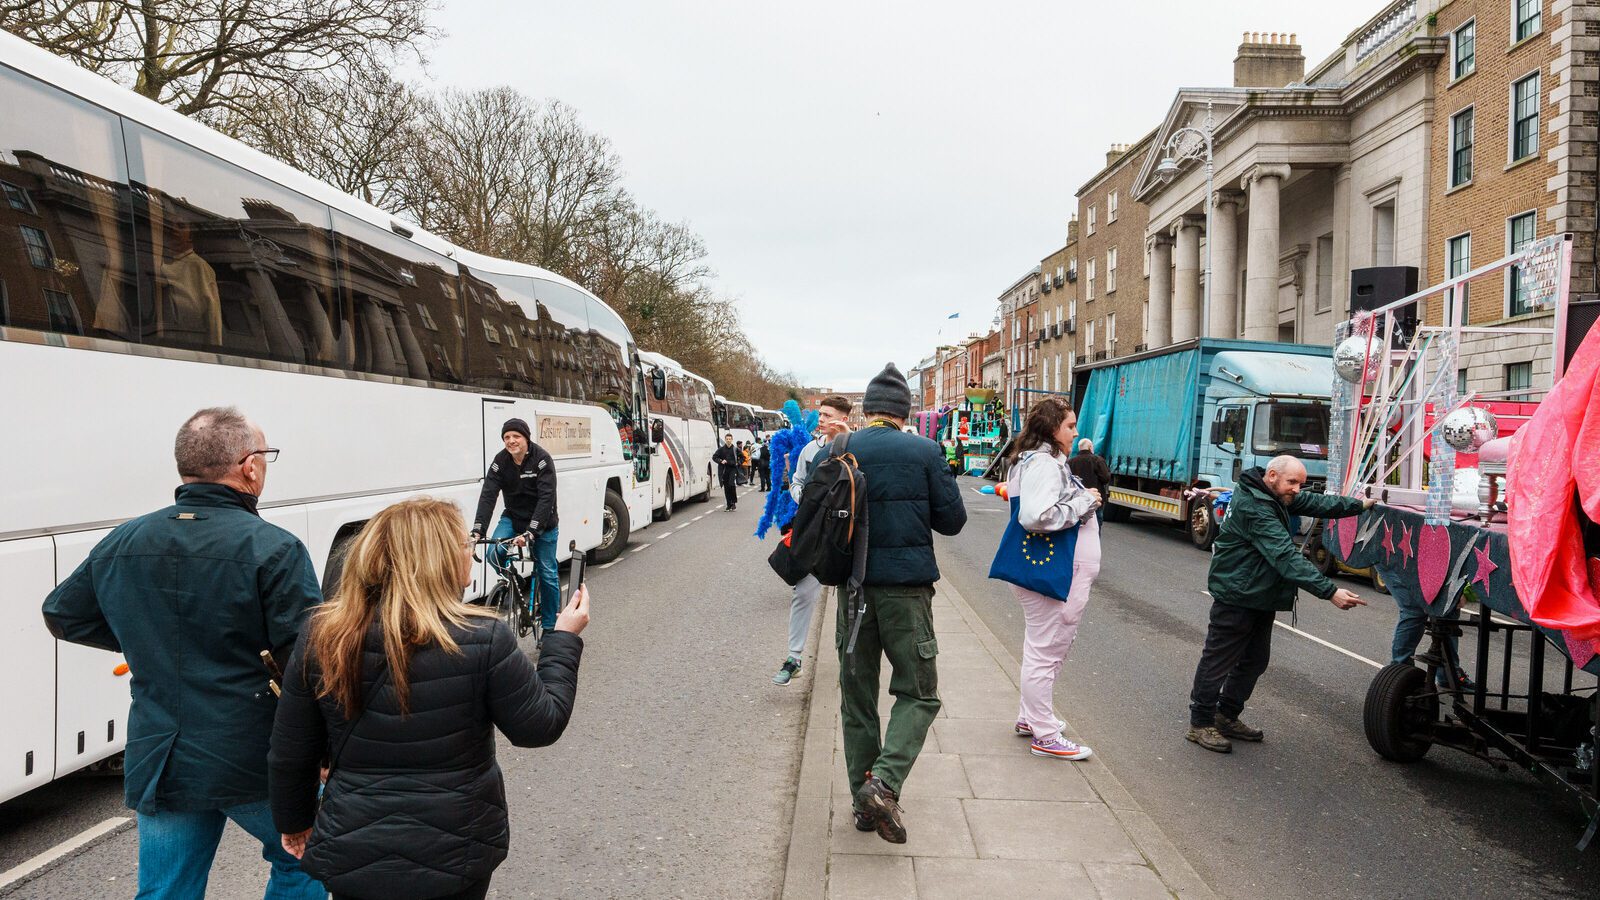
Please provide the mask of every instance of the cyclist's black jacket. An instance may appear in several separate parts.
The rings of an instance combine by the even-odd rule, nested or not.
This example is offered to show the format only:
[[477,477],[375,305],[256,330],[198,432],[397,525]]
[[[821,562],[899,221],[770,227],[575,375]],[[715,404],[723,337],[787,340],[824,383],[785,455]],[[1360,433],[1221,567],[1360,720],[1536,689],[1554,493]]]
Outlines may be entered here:
[[552,457],[539,445],[532,444],[519,467],[508,451],[502,450],[495,456],[485,476],[476,513],[471,530],[486,537],[492,533],[490,524],[498,493],[505,495],[505,513],[511,520],[515,533],[550,531],[558,526],[556,472]]
[[[517,747],[547,747],[560,737],[572,714],[583,641],[567,632],[546,633],[536,672],[503,620],[474,618],[466,626],[447,626],[459,649],[451,653],[434,642],[413,648],[408,662],[409,715],[401,715],[392,675],[387,678],[382,623],[374,623],[365,635],[360,670],[366,712],[356,717],[355,731],[334,698],[316,696],[322,667],[307,646],[307,627],[288,663],[267,759],[273,821],[286,834],[314,827],[301,866],[337,894],[393,898],[434,897],[457,892],[488,876],[506,856],[510,841],[507,802],[501,770],[496,761],[496,729]],[[317,802],[318,773],[324,759],[341,750],[319,806]]]

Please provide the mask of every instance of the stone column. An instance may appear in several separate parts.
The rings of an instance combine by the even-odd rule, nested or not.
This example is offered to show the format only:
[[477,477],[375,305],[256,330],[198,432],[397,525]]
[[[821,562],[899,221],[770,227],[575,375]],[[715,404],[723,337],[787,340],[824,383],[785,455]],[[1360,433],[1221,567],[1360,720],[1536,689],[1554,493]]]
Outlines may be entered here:
[[1290,173],[1288,165],[1256,165],[1248,177],[1249,210],[1244,319],[1244,338],[1250,340],[1273,341],[1277,339],[1277,319],[1280,235],[1280,195],[1282,183]]
[[1164,230],[1153,237],[1151,256],[1149,288],[1149,328],[1145,342],[1151,350],[1172,344],[1172,239]]
[[[1347,317],[1349,309],[1349,283],[1350,185],[1351,181],[1350,165],[1340,165],[1335,175],[1333,200],[1332,263],[1332,320],[1336,324]],[[1327,337],[1331,340],[1331,332]]]
[[1172,339],[1174,343],[1190,340],[1198,335],[1201,300],[1199,241],[1204,222],[1203,216],[1183,215],[1176,227],[1175,256],[1172,295]]
[[1234,190],[1218,190],[1213,198],[1212,233],[1208,237],[1212,266],[1211,305],[1207,337],[1234,339],[1238,333],[1237,224],[1238,206],[1244,195]]

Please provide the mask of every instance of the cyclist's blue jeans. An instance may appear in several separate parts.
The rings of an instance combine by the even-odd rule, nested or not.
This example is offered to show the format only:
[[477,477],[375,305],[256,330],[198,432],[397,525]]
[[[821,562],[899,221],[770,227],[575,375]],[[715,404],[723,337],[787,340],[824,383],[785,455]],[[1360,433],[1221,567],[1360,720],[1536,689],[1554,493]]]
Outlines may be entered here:
[[[530,547],[535,564],[534,578],[530,579],[528,588],[530,602],[537,598],[536,605],[543,629],[547,631],[553,630],[560,607],[560,583],[556,557],[558,545],[559,527],[541,533]],[[490,538],[497,541],[512,537],[516,534],[509,518],[502,514]],[[489,553],[500,553],[500,549],[490,547]]]
[[[1417,650],[1425,634],[1428,613],[1424,604],[1403,580],[1381,565],[1378,569],[1398,606],[1399,612],[1391,647],[1391,664],[1408,664]],[[1460,606],[1458,602],[1443,619],[1455,619],[1459,617]],[[1452,636],[1447,639],[1453,651],[1458,648],[1458,639]],[[1436,679],[1445,684],[1446,675],[1442,669]]]

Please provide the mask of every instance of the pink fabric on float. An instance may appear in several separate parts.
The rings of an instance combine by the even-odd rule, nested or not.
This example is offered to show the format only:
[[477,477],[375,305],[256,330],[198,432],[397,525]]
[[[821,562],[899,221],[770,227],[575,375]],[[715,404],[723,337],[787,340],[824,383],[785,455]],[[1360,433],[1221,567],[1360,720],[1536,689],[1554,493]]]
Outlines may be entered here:
[[1513,436],[1508,473],[1510,491],[1508,532],[1513,580],[1525,609],[1535,623],[1567,632],[1569,648],[1600,640],[1600,596],[1584,553],[1579,521],[1573,508],[1574,490],[1587,517],[1600,522],[1600,329],[1591,329],[1577,351],[1562,380],[1553,387],[1528,423]]
[[1445,582],[1451,559],[1451,546],[1448,525],[1423,525],[1418,537],[1417,561],[1419,584],[1422,602],[1431,604]]

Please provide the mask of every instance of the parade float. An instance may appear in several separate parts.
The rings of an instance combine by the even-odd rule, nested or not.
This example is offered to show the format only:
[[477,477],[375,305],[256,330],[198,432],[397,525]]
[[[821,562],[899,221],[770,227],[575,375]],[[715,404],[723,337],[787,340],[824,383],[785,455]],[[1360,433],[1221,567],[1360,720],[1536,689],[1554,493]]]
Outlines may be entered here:
[[[1369,687],[1363,714],[1366,737],[1376,753],[1394,762],[1416,762],[1435,744],[1464,751],[1501,768],[1521,767],[1577,803],[1589,819],[1579,846],[1587,846],[1600,822],[1600,766],[1596,762],[1596,675],[1600,675],[1600,441],[1600,328],[1569,340],[1570,235],[1555,235],[1503,259],[1341,323],[1335,338],[1328,490],[1382,501],[1358,518],[1330,521],[1321,538],[1327,551],[1348,568],[1378,568],[1397,597],[1413,598],[1427,610],[1424,644],[1412,662],[1384,666]],[[1512,340],[1532,347],[1548,340],[1552,387],[1538,403],[1524,402],[1528,389],[1457,394],[1464,351]],[[1489,327],[1469,325],[1469,287],[1498,300],[1501,283],[1524,292],[1530,307],[1550,313]]]

